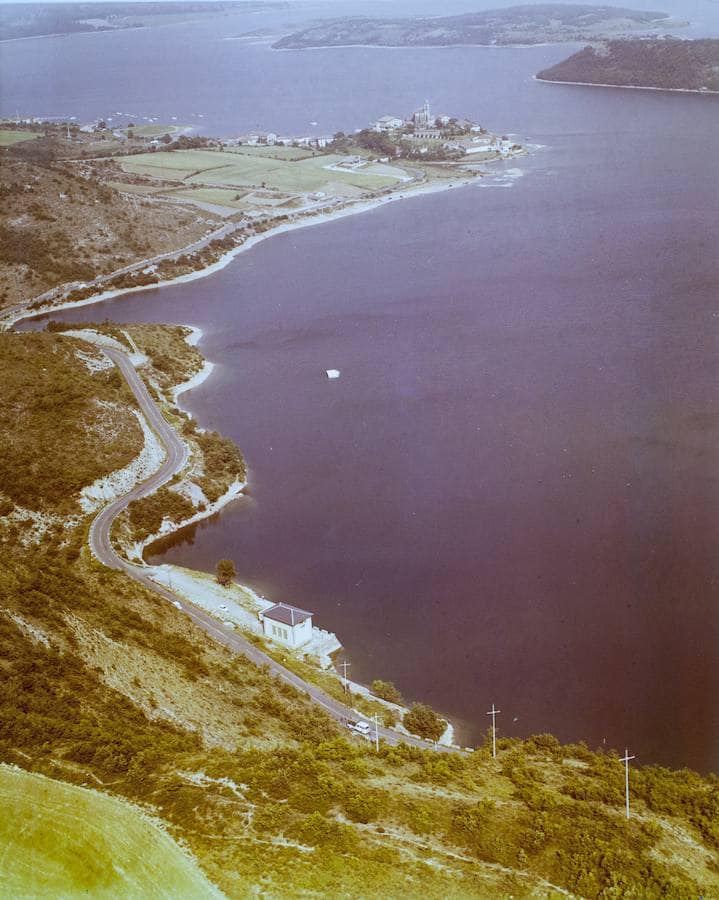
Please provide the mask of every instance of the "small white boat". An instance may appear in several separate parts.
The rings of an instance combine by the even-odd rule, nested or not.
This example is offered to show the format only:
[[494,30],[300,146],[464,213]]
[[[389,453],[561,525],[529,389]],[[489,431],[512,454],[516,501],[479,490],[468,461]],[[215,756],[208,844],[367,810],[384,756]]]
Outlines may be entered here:
[[339,378],[341,373],[339,369],[327,369],[326,372],[327,378],[331,380]]

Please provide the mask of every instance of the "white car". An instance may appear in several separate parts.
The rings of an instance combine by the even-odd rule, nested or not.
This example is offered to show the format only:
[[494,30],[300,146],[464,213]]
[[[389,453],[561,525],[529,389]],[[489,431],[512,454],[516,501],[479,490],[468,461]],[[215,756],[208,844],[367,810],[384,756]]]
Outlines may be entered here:
[[228,606],[223,604],[221,605],[219,605],[218,609],[222,611],[226,611],[228,610]]
[[363,721],[359,721],[354,727],[354,731],[362,736],[369,737],[371,733],[371,729],[369,723]]

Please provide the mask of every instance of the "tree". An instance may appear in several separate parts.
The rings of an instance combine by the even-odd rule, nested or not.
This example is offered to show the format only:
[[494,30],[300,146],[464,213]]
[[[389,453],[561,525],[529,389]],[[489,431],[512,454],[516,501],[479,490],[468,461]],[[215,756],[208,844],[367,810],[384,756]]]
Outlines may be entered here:
[[430,707],[426,705],[417,703],[413,705],[403,718],[403,723],[409,731],[422,737],[431,739],[437,741],[443,733],[446,727],[446,722]]
[[217,563],[216,570],[216,576],[218,583],[226,587],[230,584],[232,580],[236,577],[237,573],[235,565],[233,561],[228,559],[222,559]]
[[402,695],[392,682],[387,682],[376,678],[371,685],[371,690],[374,695],[389,702],[401,705],[403,701]]
[[172,139],[169,133],[167,133],[163,135],[161,139],[160,139],[162,143],[167,144],[171,143]]

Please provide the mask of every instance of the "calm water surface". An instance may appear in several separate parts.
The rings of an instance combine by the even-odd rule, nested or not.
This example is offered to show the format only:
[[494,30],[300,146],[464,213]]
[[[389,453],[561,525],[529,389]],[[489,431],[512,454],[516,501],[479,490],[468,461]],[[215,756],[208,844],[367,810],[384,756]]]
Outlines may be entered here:
[[[718,98],[540,85],[530,74],[567,54],[564,47],[527,50],[378,51],[358,49],[278,54],[256,46],[266,84],[282,85],[277,127],[292,129],[315,118],[333,127],[352,127],[381,112],[404,112],[428,95],[438,109],[462,113],[540,146],[530,158],[504,165],[482,185],[393,204],[367,214],[270,238],[212,277],[69,312],[63,318],[188,322],[204,328],[203,351],[217,366],[211,379],[184,399],[203,425],[231,434],[244,450],[251,472],[251,494],[168,549],[161,558],[210,570],[220,556],[235,558],[241,578],[269,596],[313,609],[320,624],[339,632],[358,680],[391,679],[411,698],[426,700],[457,720],[464,742],[479,740],[492,702],[500,706],[503,733],[553,732],[563,739],[633,748],[641,760],[719,769],[719,632],[719,404],[718,399],[719,243]],[[219,122],[228,102],[247,104],[240,125],[268,121],[257,85],[211,106]],[[185,99],[189,110],[209,88],[204,82]],[[343,370],[339,381],[326,381],[329,366]]]

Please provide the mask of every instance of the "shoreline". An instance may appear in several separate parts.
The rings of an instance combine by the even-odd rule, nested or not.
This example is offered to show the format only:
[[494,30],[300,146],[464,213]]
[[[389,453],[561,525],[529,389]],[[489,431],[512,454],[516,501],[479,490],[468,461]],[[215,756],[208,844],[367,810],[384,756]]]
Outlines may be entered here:
[[[62,310],[92,305],[124,295],[144,291],[154,291],[170,285],[181,284],[211,275],[229,265],[239,254],[248,250],[260,242],[273,236],[303,228],[326,223],[352,215],[369,212],[386,204],[419,196],[467,187],[481,183],[482,176],[461,174],[449,183],[449,179],[422,184],[416,187],[399,187],[394,191],[381,196],[358,201],[346,207],[332,210],[291,222],[284,222],[259,234],[254,234],[238,246],[229,250],[212,263],[204,268],[152,284],[108,290],[84,299],[60,304],[44,309],[24,310],[2,321],[2,328],[7,329],[13,328],[19,321],[47,316]],[[506,162],[516,157],[510,156],[504,159],[482,161],[482,165],[498,161]],[[525,151],[516,156],[525,156]]]
[[[292,222],[284,222],[259,234],[254,234],[240,245],[226,252],[217,260],[205,268],[154,284],[107,291],[84,300],[60,304],[45,311],[40,310],[24,311],[3,323],[9,329],[19,321],[51,315],[64,309],[91,305],[129,293],[155,290],[173,284],[186,282],[205,277],[229,265],[238,254],[250,249],[261,241],[275,235],[314,225],[322,224],[352,215],[369,212],[385,204],[414,197],[482,184],[482,176],[458,172],[456,178],[425,182],[413,188],[401,185],[388,194],[359,201],[340,209],[335,209]],[[134,557],[143,568],[155,570],[164,564],[148,564],[144,557],[145,552],[153,543],[219,513],[232,502],[241,498],[249,481],[249,474],[244,482],[235,481],[223,495],[200,512],[179,523],[163,520],[164,529],[133,546],[123,548],[130,560]],[[173,388],[168,399],[171,406],[193,415],[180,404],[178,398],[207,380],[216,366],[206,359],[201,369],[190,378]],[[447,725],[437,744],[449,747],[454,746],[456,730],[449,719],[445,719]],[[180,323],[191,332],[184,339],[192,346],[199,344],[203,336],[203,329],[186,323]],[[515,157],[511,156],[505,159],[489,160],[483,162],[510,161]],[[248,585],[238,585],[242,590],[251,591]],[[525,156],[527,151],[522,151],[515,156]]]
[[615,84],[575,81],[570,81],[541,78],[534,74],[531,79],[539,83],[565,85],[584,86],[621,89],[636,90],[641,90],[663,92],[673,92],[689,94],[706,95],[719,95],[719,91],[696,89],[674,88],[668,88],[651,86]]
[[[298,47],[276,47],[270,44],[272,50],[282,52],[316,50],[337,50],[355,48],[386,50],[428,50],[459,49],[463,48],[496,50],[511,49],[529,49],[566,44],[581,44],[583,41],[547,41],[540,43],[518,44],[492,44],[470,43],[438,44],[411,45],[391,44],[364,44],[360,43],[346,44],[317,45]],[[241,40],[240,36],[235,38],[225,38],[225,40]],[[259,43],[270,43],[261,40]]]

